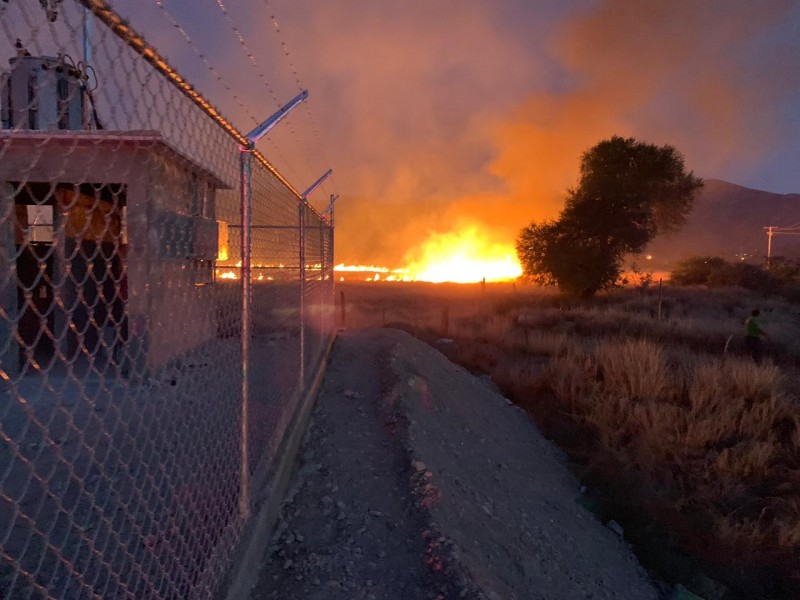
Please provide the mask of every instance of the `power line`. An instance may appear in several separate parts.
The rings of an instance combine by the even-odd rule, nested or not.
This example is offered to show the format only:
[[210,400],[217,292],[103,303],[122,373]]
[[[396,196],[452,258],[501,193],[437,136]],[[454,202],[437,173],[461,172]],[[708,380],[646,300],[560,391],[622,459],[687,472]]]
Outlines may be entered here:
[[772,240],[774,235],[800,235],[800,228],[798,224],[788,227],[784,227],[768,226],[763,228],[767,232],[768,240],[768,246],[767,259],[770,260],[772,256]]

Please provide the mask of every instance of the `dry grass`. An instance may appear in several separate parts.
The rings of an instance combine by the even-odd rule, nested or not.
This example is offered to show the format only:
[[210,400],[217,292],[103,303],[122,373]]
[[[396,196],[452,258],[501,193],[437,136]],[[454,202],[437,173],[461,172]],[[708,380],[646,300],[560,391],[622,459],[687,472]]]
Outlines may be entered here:
[[572,407],[579,402],[592,402],[597,396],[600,389],[599,383],[594,375],[594,367],[590,357],[578,352],[573,352],[562,356],[556,356],[549,363],[543,373],[543,378],[549,388],[561,402]]
[[602,378],[605,393],[622,397],[631,400],[650,398],[659,398],[670,383],[669,371],[664,355],[659,346],[647,340],[635,339],[612,343],[600,343],[595,353],[597,367]]
[[[589,459],[605,453],[603,462],[645,478],[644,484],[660,493],[665,516],[686,511],[684,529],[696,531],[679,542],[711,559],[738,568],[748,565],[776,566],[788,579],[800,580],[800,569],[796,557],[800,549],[800,440],[800,414],[796,398],[788,393],[781,370],[774,364],[759,365],[742,358],[704,358],[692,364],[669,364],[659,346],[641,339],[599,344],[593,354],[572,353],[552,358],[542,375],[547,387],[576,422],[576,433],[589,426],[595,435],[591,444],[575,439],[565,441],[575,456]],[[608,478],[618,477],[620,473],[605,473]],[[784,475],[794,471],[794,480]]]
[[567,353],[574,348],[572,342],[566,334],[532,330],[526,328],[521,331],[511,333],[512,336],[516,336],[515,350],[528,354],[542,356],[561,356]]
[[[662,320],[658,319],[657,297],[628,292],[610,294],[590,303],[564,301],[551,294],[523,293],[453,299],[442,298],[414,312],[418,328],[442,337],[442,312],[449,311],[448,337],[457,338],[450,357],[471,369],[489,374],[512,399],[529,409],[542,428],[597,480],[628,502],[631,512],[642,511],[675,543],[729,574],[770,567],[772,576],[800,586],[800,407],[797,363],[800,358],[800,312],[797,306],[729,291],[670,290],[662,301]],[[742,322],[754,305],[761,308],[765,325],[771,335],[770,358],[763,364],[754,364],[744,353],[741,337]],[[727,354],[723,354],[729,336],[735,336]]]

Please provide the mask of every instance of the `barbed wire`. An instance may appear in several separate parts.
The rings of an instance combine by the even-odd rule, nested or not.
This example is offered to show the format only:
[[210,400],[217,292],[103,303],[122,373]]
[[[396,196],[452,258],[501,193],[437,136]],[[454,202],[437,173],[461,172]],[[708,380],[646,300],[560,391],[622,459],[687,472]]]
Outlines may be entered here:
[[[281,29],[274,11],[268,0],[263,0],[266,7],[273,26],[273,30],[276,34],[282,50],[283,55],[299,89],[305,89],[293,60],[287,44],[283,37]],[[325,162],[329,167],[333,164],[329,159],[325,146],[322,142],[318,127],[313,113],[310,104],[306,101],[305,108],[312,130],[315,140]],[[338,193],[336,189],[334,176],[330,180],[334,193]],[[323,183],[323,190],[325,186]]]
[[[282,103],[274,89],[258,66],[254,54],[246,42],[244,36],[232,20],[224,4],[220,1],[216,0],[217,5],[222,13],[224,18],[231,28],[240,45],[243,49],[251,64],[255,69],[260,80],[265,87],[277,107],[281,107]],[[266,136],[267,141],[282,161],[295,176],[299,176],[297,172],[275,142],[268,136]]]
[[[250,121],[256,124],[260,122],[244,101],[226,81],[219,69],[212,64],[208,57],[178,20],[166,7],[164,0],[153,0],[166,19],[189,46],[217,82],[233,100]],[[241,29],[234,21],[228,8],[223,0],[214,0],[223,17],[261,83],[277,107],[281,106],[280,98],[258,63],[256,55]],[[277,35],[283,57],[287,64],[295,83],[300,90],[305,89],[274,12],[268,9],[273,28]],[[302,160],[309,172],[309,177],[313,178],[316,170],[311,164],[310,153],[296,126],[296,120],[286,118],[286,129],[294,140]],[[307,101],[304,106],[313,137],[327,169],[331,164],[320,134],[318,125],[310,105]],[[292,163],[274,141],[267,135],[267,141],[272,151],[294,176],[299,176]],[[326,190],[329,181],[336,193],[335,182],[332,177],[320,187]],[[265,5],[270,9],[269,3],[265,0]]]
[[180,24],[174,16],[165,6],[163,0],[153,0],[155,4],[165,16],[169,22],[180,34],[196,55],[203,63],[223,88],[234,100],[238,105],[253,122],[257,124],[258,120],[251,112],[243,101],[223,79],[219,72],[208,60],[203,52],[194,42],[186,30]]
[[235,36],[239,42],[252,66],[256,69],[258,77],[267,89],[276,106],[280,107],[281,103],[275,91],[257,64],[254,54],[247,43],[242,33],[232,20],[226,7],[221,0],[215,0],[218,7],[222,13],[224,18],[231,28]]
[[[249,61],[256,72],[259,79],[266,87],[274,101],[280,106],[280,102],[274,90],[256,61],[254,52],[251,49],[240,28],[236,26],[223,0],[214,0],[222,15]],[[306,147],[302,142],[293,121],[290,116],[285,119],[285,126],[291,135],[295,142],[302,158],[312,178],[314,171]],[[306,88],[300,87],[301,91]]]
[[[165,6],[163,0],[153,0],[156,5],[162,12],[173,27],[179,32],[181,36],[207,68],[218,82],[244,112],[247,117],[255,124],[259,124],[259,120],[252,112],[238,94],[226,83],[221,74],[209,61],[203,52],[193,40],[187,31],[178,21],[175,17]],[[268,139],[268,142],[278,157],[289,170],[295,175],[297,174],[290,162],[285,156],[278,146],[273,141]],[[278,102],[274,92],[270,92],[277,103]]]

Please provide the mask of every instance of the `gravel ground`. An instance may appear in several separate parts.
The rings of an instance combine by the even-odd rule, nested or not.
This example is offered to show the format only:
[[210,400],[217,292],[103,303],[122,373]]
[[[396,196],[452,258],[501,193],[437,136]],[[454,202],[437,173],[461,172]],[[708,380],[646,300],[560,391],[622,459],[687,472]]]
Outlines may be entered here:
[[250,599],[425,599],[429,598],[526,599],[655,599],[660,596],[622,538],[579,505],[580,490],[558,450],[541,435],[526,415],[480,380],[444,358],[439,352],[405,333],[389,330],[342,333],[335,345],[321,393],[299,460],[295,481],[283,505],[265,562]]

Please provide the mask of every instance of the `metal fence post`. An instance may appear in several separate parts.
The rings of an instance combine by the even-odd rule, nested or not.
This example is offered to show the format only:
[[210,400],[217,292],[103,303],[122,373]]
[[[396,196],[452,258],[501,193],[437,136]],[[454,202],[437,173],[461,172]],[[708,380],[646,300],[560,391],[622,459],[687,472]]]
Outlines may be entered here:
[[300,281],[300,302],[299,307],[300,329],[300,358],[299,383],[301,391],[305,386],[305,289],[306,285],[305,276],[305,216],[306,208],[305,201],[299,202],[299,253],[300,271],[299,275]]
[[[335,210],[332,205],[330,214],[329,237],[329,250],[331,259],[330,262],[330,274],[331,280],[329,297],[331,304],[331,325],[335,328],[335,292],[336,288],[335,267]],[[344,323],[342,323],[342,327],[344,327]]]
[[241,420],[241,454],[240,515],[243,520],[250,517],[249,448],[248,406],[249,402],[249,365],[251,321],[251,305],[250,301],[251,289],[251,245],[252,173],[251,168],[252,152],[250,148],[242,148],[240,153],[241,165],[241,253],[242,263],[241,278],[242,308],[241,331],[242,370]]
[[257,141],[265,135],[285,116],[308,97],[308,91],[304,90],[289,102],[274,113],[245,136],[246,144],[240,146],[241,202],[242,313],[241,334],[242,361],[241,436],[241,472],[240,495],[240,516],[246,520],[250,515],[249,446],[249,376],[251,322],[251,240],[252,218],[252,159]]
[[325,276],[326,263],[325,258],[325,238],[324,231],[325,223],[324,219],[319,219],[319,258],[320,262],[319,277],[319,286],[322,296],[319,301],[320,305],[317,310],[319,310],[320,316],[319,324],[321,329],[320,330],[322,337],[326,332],[325,289],[326,285]]
[[[16,277],[16,263],[15,228],[16,221],[13,186],[4,182],[0,182],[0,198],[2,202],[0,206],[0,263],[3,269],[0,278],[0,323],[0,370],[0,381],[9,381],[18,375],[20,367],[20,350],[14,335],[14,328],[17,321],[18,305]],[[0,384],[0,391],[4,386]]]

